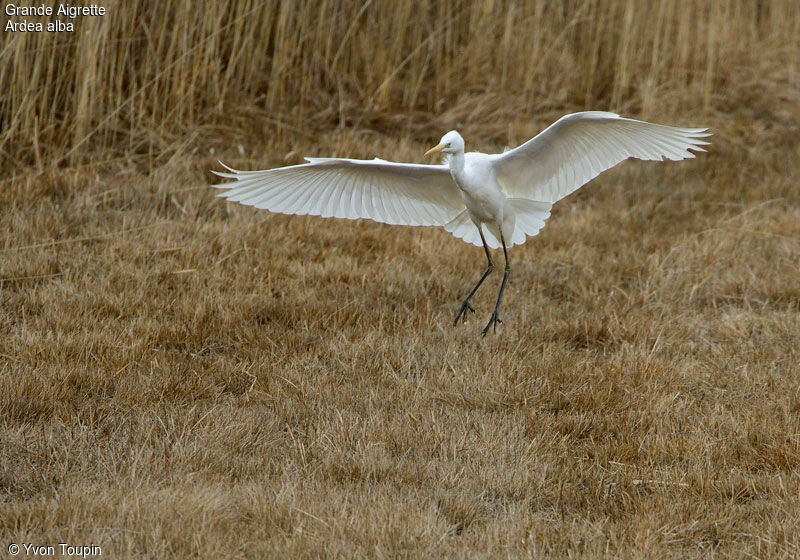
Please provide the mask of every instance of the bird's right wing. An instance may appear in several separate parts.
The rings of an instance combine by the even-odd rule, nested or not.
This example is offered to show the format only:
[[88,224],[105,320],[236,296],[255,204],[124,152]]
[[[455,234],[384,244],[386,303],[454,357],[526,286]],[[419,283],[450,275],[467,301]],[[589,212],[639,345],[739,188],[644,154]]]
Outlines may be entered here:
[[443,165],[427,165],[389,162],[381,160],[364,160],[329,158],[307,158],[307,164],[257,171],[238,171],[225,166],[229,173],[213,172],[220,176],[237,182],[211,185],[228,191],[219,195],[229,200],[278,213],[354,219],[364,218],[388,224],[421,226],[445,225],[464,209],[464,203],[447,167]]
[[630,157],[646,160],[679,160],[696,157],[688,150],[705,151],[701,146],[709,143],[699,139],[709,136],[705,128],[679,128],[622,118],[613,113],[593,111],[565,115],[531,140],[512,150],[492,156],[495,175],[507,196],[554,203],[572,192],[604,171]]

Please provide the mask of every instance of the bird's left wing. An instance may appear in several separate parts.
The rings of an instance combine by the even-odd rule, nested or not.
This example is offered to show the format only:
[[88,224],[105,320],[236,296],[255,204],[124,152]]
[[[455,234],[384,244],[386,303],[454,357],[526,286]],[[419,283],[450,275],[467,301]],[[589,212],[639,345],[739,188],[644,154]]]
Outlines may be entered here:
[[219,176],[237,181],[211,186],[228,190],[220,195],[228,200],[278,213],[354,219],[364,218],[388,224],[421,226],[445,225],[464,209],[464,204],[446,166],[387,162],[383,160],[365,160],[330,158],[306,158],[306,164],[256,171],[238,171],[225,166],[229,173],[213,172]]
[[695,157],[690,150],[705,151],[701,146],[709,144],[701,139],[711,135],[703,128],[679,128],[619,117],[613,113],[593,111],[565,115],[531,140],[512,150],[492,156],[496,179],[508,196],[553,203],[566,196],[604,171],[630,157],[646,160],[679,160]]

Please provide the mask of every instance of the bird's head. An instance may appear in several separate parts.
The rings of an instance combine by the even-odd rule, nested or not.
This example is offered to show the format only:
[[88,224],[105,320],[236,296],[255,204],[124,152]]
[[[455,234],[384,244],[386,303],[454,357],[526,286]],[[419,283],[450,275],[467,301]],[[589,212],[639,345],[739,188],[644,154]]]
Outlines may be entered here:
[[447,154],[463,153],[465,147],[463,139],[457,131],[453,130],[445,134],[438,145],[432,148],[425,153],[426,156],[441,152]]

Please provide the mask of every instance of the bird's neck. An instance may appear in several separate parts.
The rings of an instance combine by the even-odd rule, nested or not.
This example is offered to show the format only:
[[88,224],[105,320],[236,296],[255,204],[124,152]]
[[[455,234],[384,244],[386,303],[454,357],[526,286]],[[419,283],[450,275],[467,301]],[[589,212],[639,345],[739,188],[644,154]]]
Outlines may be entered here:
[[451,174],[457,182],[459,176],[463,173],[465,164],[464,152],[460,151],[450,155],[449,160],[449,166]]

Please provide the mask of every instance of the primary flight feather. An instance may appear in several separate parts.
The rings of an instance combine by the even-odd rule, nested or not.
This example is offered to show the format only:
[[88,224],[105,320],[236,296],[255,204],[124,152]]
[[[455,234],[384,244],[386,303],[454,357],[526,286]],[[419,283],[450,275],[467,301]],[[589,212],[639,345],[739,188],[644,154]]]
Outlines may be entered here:
[[464,140],[457,131],[448,132],[426,155],[442,152],[446,155],[445,165],[431,165],[334,158],[306,158],[306,164],[256,171],[239,171],[225,166],[228,171],[214,174],[237,181],[212,186],[226,190],[220,196],[239,203],[279,213],[353,219],[368,219],[394,225],[441,226],[465,242],[484,247],[488,262],[487,269],[461,305],[455,324],[473,309],[469,301],[495,266],[488,248],[504,248],[505,271],[493,313],[483,331],[484,335],[499,322],[498,311],[510,270],[507,249],[537,234],[549,216],[552,205],[606,170],[630,157],[646,160],[679,160],[696,157],[690,150],[704,151],[706,128],[679,128],[623,118],[609,112],[587,111],[564,116],[531,140],[503,154],[464,153]]

